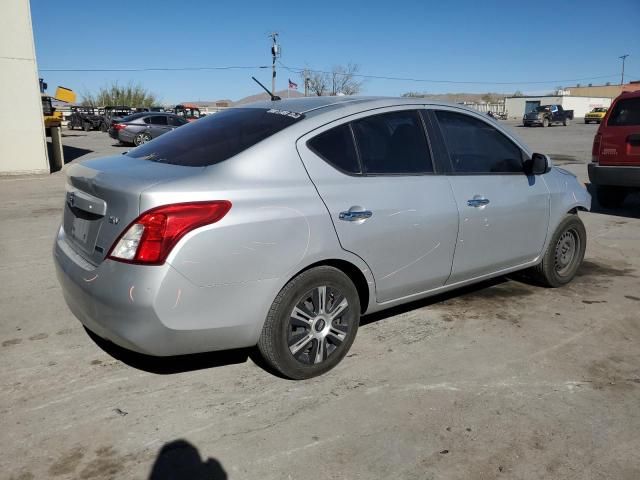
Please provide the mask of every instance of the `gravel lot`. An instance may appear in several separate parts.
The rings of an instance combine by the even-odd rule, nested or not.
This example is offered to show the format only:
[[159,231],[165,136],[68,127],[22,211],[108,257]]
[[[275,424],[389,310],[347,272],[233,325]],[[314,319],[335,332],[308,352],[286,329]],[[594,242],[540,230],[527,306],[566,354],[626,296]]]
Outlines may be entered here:
[[[113,349],[116,359],[93,342],[66,308],[52,266],[51,247],[60,219],[64,181],[62,172],[42,177],[0,178],[0,256],[1,310],[0,477],[18,479],[196,478],[217,479],[349,478],[482,479],[640,479],[640,287],[640,200],[632,197],[623,210],[582,213],[589,235],[586,258],[578,278],[566,288],[550,290],[502,279],[365,318],[349,356],[331,373],[309,381],[291,382],[269,375],[251,360],[252,351],[211,354],[181,359],[151,361]],[[548,153],[585,181],[595,125],[574,124],[568,127],[525,128],[506,122],[537,151]],[[125,150],[102,132],[64,132],[67,158],[88,158]]]

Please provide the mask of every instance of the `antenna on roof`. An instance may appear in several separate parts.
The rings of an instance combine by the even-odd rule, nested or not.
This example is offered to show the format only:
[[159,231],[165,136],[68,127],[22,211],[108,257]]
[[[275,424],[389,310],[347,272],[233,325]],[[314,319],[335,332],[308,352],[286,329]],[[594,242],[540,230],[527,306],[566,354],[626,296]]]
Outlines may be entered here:
[[281,98],[270,91],[260,82],[254,77],[252,76],[251,78],[260,86],[270,95],[271,101],[274,101],[281,100]]

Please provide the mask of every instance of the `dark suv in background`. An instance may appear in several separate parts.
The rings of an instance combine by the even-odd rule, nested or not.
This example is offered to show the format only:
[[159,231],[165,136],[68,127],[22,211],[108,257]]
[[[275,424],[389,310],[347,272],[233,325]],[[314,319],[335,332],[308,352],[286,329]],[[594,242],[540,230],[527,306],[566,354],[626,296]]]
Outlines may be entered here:
[[598,202],[605,208],[615,208],[622,204],[629,193],[640,190],[640,90],[633,92],[624,92],[616,98],[599,127],[594,139],[592,151],[592,163],[588,165],[589,178],[592,185],[596,186]]
[[177,115],[169,113],[143,112],[127,116],[112,124],[109,130],[109,135],[124,144],[131,144],[138,146],[179,127],[188,123],[185,119]]

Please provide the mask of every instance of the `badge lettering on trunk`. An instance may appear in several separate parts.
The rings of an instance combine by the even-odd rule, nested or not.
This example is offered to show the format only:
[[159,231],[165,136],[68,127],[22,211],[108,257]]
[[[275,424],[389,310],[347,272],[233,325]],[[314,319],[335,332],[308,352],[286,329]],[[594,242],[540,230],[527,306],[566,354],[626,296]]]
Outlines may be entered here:
[[109,216],[108,221],[110,222],[108,223],[114,224],[114,225],[119,223],[119,217],[115,216]]

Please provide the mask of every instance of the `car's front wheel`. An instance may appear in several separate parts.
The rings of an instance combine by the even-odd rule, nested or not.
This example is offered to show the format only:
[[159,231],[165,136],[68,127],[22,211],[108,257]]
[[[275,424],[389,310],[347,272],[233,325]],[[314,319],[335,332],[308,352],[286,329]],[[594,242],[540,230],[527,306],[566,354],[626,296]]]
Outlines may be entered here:
[[350,278],[339,270],[329,266],[319,266],[306,271],[291,280],[280,292],[274,301],[267,316],[258,344],[261,355],[270,366],[284,376],[293,379],[307,379],[324,373],[336,366],[345,356],[354,341],[358,328],[360,316],[360,305],[358,293]]
[[569,214],[561,222],[554,233],[540,263],[527,271],[535,282],[547,287],[559,287],[568,283],[574,278],[584,258],[587,237],[584,225],[578,215]]
[[542,126],[545,127],[549,127],[550,125],[550,123],[548,119],[546,118],[544,118],[542,122]]

